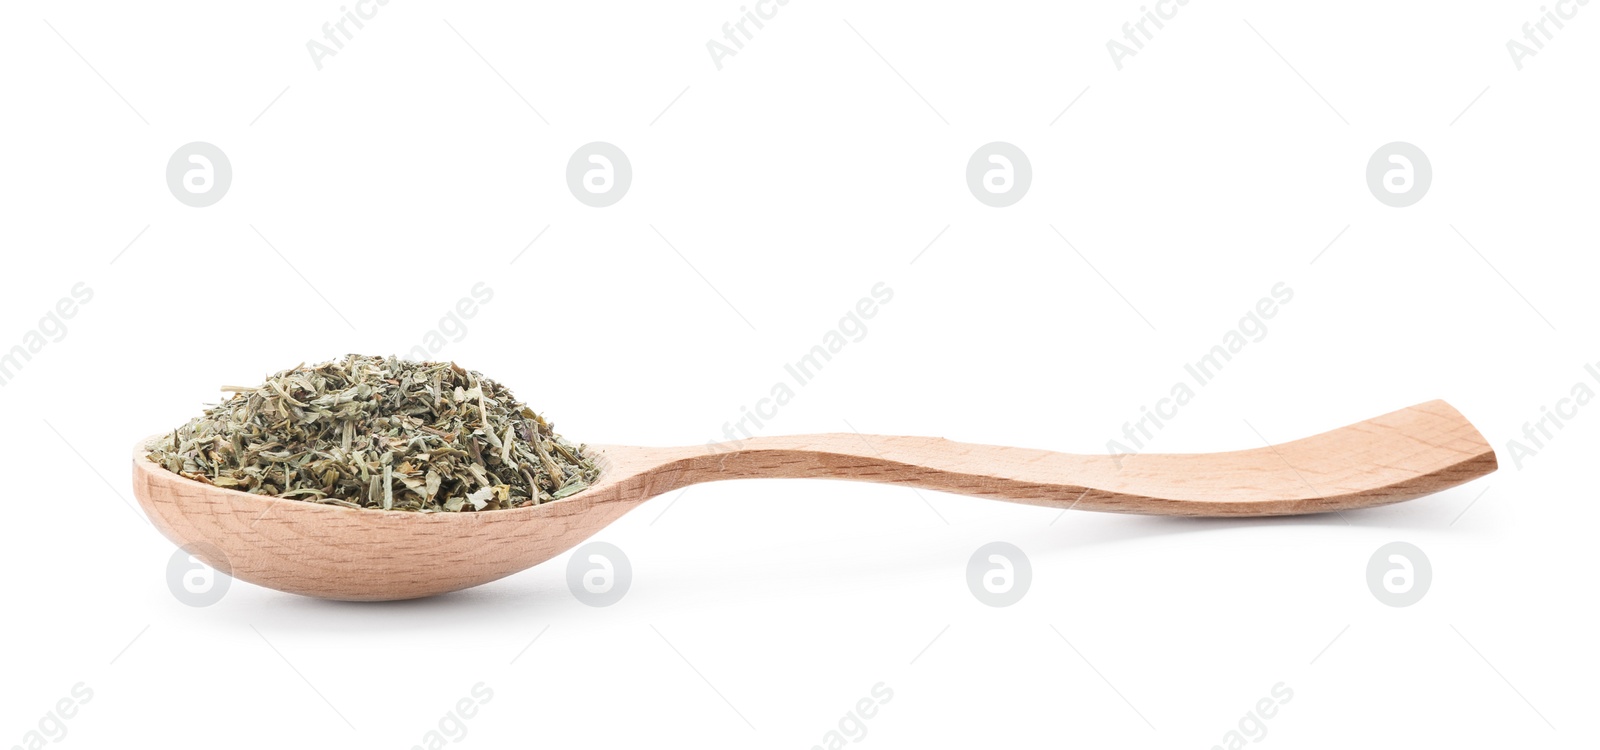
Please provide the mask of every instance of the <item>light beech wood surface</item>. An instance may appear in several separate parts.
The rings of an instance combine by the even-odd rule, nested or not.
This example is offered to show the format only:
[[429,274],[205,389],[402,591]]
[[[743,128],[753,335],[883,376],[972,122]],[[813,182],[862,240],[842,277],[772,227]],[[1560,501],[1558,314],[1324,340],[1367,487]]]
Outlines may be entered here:
[[831,434],[755,438],[736,444],[667,448],[592,446],[603,474],[595,486],[567,498],[533,507],[481,512],[428,514],[346,508],[221,489],[171,473],[146,459],[148,438],[134,447],[133,489],[149,518],[162,533],[212,566],[242,580],[292,593],[343,600],[391,600],[430,596],[487,583],[538,564],[569,550],[647,499],[691,484],[728,479],[767,478],[843,479],[901,485],[1054,508],[1160,515],[1230,517],[1324,513],[1396,503],[1449,488],[1494,471],[1498,467],[1492,447],[1460,413],[1443,401],[1431,401],[1300,440],[1238,451],[1201,454],[1075,455],[1033,449],[965,444],[937,438]]

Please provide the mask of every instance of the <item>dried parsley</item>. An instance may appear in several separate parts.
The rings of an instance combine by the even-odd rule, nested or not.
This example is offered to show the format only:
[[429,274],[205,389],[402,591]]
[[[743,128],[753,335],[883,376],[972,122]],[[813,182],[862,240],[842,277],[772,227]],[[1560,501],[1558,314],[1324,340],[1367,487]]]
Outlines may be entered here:
[[428,512],[493,510],[529,506],[567,497],[588,487],[600,473],[582,446],[573,446],[554,433],[552,426],[496,382],[451,363],[417,362],[352,354],[339,360],[281,371],[254,388],[224,387],[234,395],[150,446],[149,460],[189,479],[244,492],[357,508]]

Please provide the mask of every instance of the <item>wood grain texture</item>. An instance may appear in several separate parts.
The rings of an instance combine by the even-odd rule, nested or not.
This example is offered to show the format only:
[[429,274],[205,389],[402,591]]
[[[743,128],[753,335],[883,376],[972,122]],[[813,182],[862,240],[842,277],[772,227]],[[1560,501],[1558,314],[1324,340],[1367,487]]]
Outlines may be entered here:
[[594,486],[569,498],[533,507],[477,513],[417,513],[344,508],[220,489],[175,475],[147,461],[145,440],[134,448],[134,492],[155,526],[174,542],[236,578],[287,592],[343,600],[389,600],[430,596],[494,581],[562,554],[650,497],[700,482],[748,478],[829,478],[896,484],[1055,508],[1179,516],[1273,516],[1357,509],[1404,501],[1461,484],[1498,468],[1493,449],[1463,416],[1444,401],[1431,401],[1302,440],[1226,453],[1089,456],[1020,448],[964,444],[936,438],[835,434],[760,438],[715,447],[652,448],[593,445],[603,476]]

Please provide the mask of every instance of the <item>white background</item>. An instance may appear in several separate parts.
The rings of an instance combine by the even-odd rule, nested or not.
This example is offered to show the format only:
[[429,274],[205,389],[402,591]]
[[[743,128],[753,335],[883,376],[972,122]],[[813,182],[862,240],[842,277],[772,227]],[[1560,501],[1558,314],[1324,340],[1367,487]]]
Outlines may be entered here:
[[[479,681],[494,692],[455,745],[813,747],[880,681],[894,692],[852,747],[1213,747],[1280,681],[1294,692],[1252,747],[1594,745],[1593,617],[1596,415],[1583,410],[1518,469],[1506,448],[1586,375],[1596,348],[1594,75],[1600,6],[1583,6],[1519,72],[1505,46],[1540,15],[1539,2],[1318,5],[1193,0],[1117,71],[1105,45],[1140,15],[1134,1],[1068,9],[1046,2],[963,8],[793,0],[718,70],[705,49],[739,4],[460,5],[395,0],[317,71],[304,45],[340,14],[337,3],[114,5],[13,2],[0,11],[3,116],[0,347],[11,348],[79,281],[94,297],[0,393],[6,481],[0,747],[18,743],[79,682],[92,689],[58,746],[413,747]],[[1204,521],[1067,513],[890,486],[770,480],[704,485],[651,501],[600,534],[632,559],[632,588],[614,607],[588,608],[566,589],[567,555],[491,585],[427,601],[359,605],[311,600],[236,582],[217,605],[193,609],[170,594],[164,576],[174,547],[131,511],[127,456],[136,438],[170,429],[220,398],[216,388],[347,353],[407,352],[479,281],[496,295],[441,354],[501,380],[577,442],[676,445],[716,439],[879,281],[895,298],[762,432],[905,434],[1099,454],[1279,281],[1296,293],[1269,327],[1155,437],[1155,452],[1230,450],[1290,440],[1433,398],[1448,398],[1497,446],[1500,472],[1429,498],[1339,517]],[[1033,587],[1014,607],[985,607],[966,588],[967,557],[997,539],[1018,545],[1032,559]],[[634,166],[630,192],[608,209],[581,205],[564,184],[567,158],[592,140],[617,144]],[[1017,144],[1033,164],[1032,189],[1010,208],[983,206],[964,183],[967,158],[991,140]],[[1408,209],[1381,205],[1364,183],[1368,157],[1392,140],[1418,145],[1434,166],[1431,190]],[[164,183],[168,157],[192,140],[217,144],[233,163],[231,190],[207,209],[181,205]],[[1433,586],[1417,605],[1392,609],[1367,590],[1368,556],[1395,539],[1418,545],[1433,563]]]

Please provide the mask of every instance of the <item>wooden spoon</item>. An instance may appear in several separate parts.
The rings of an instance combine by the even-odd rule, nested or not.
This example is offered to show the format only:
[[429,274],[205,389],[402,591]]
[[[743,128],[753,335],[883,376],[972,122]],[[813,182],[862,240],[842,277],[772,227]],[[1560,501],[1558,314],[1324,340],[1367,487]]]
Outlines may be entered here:
[[1431,401],[1301,440],[1242,451],[1209,454],[1073,455],[1019,448],[964,444],[936,438],[836,434],[755,438],[736,444],[672,448],[592,446],[603,474],[594,486],[568,498],[532,507],[471,513],[421,513],[346,508],[222,489],[176,475],[147,460],[148,438],[133,451],[133,482],[136,495],[157,529],[211,566],[246,581],[292,593],[342,600],[393,600],[431,596],[493,581],[558,556],[651,497],[696,483],[743,478],[831,478],[898,484],[1054,508],[1181,516],[1267,516],[1318,513],[1371,507],[1415,498],[1467,482],[1497,469],[1494,450],[1464,417],[1444,401]]

